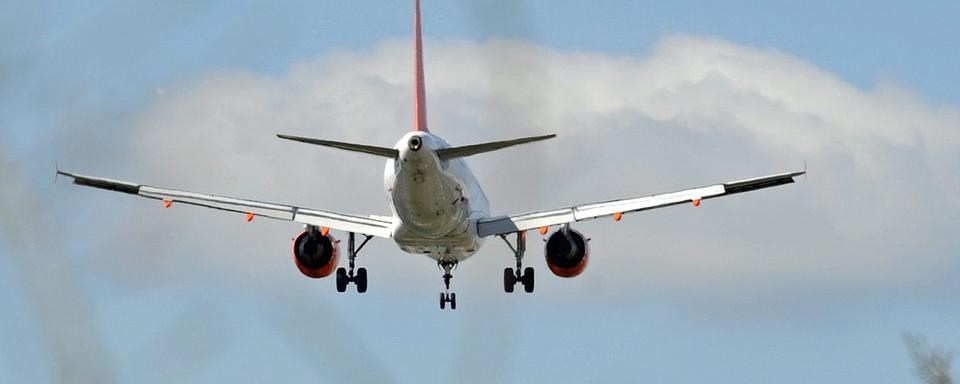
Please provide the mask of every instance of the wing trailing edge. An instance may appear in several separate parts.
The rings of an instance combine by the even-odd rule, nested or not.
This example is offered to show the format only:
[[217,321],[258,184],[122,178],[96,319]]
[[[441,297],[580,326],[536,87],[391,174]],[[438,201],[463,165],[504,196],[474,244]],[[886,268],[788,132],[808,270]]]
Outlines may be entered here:
[[688,203],[699,206],[702,200],[742,193],[794,183],[796,177],[806,174],[804,170],[772,175],[661,194],[580,205],[553,210],[481,219],[477,225],[479,236],[484,237],[505,234],[589,220],[607,216],[622,217],[623,214],[648,210]]
[[82,175],[57,169],[57,174],[72,178],[74,184],[94,188],[144,197],[149,199],[162,200],[166,209],[176,204],[183,204],[243,214],[248,222],[254,217],[263,217],[280,220],[291,221],[316,226],[386,238],[392,238],[393,218],[373,215],[366,216],[354,215],[282,204],[214,195],[157,187],[124,181]]

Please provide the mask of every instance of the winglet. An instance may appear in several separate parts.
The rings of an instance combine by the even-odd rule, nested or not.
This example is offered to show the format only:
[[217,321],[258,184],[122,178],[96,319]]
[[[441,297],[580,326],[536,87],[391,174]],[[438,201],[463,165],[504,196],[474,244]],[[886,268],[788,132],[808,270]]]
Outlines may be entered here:
[[426,116],[426,106],[423,63],[423,55],[420,8],[420,0],[415,0],[415,35],[414,39],[415,53],[415,118],[414,131],[419,131],[428,132]]
[[55,161],[55,167],[56,171],[54,180],[55,184],[57,183],[60,175],[66,176],[74,179],[78,176],[74,174],[66,171],[61,170],[57,161]]

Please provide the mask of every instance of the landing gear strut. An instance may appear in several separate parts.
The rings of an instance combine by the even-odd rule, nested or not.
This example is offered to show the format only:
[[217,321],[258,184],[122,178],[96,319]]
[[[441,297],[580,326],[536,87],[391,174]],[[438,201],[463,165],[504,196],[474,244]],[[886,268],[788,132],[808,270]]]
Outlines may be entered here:
[[367,291],[367,270],[362,267],[355,269],[355,259],[360,250],[374,237],[367,234],[359,247],[355,247],[355,233],[350,231],[348,241],[348,249],[349,271],[342,267],[338,268],[336,272],[336,286],[338,292],[345,292],[348,284],[352,282],[355,283],[358,293],[363,293]]
[[450,286],[450,282],[452,278],[452,269],[456,267],[457,262],[445,261],[439,261],[438,263],[444,272],[443,278],[445,287],[445,291],[440,294],[440,308],[445,309],[446,304],[449,303],[452,310],[456,310],[456,294],[452,292],[449,292]]
[[504,288],[505,292],[510,293],[514,292],[515,286],[518,282],[522,284],[525,292],[530,293],[534,292],[534,287],[535,273],[532,267],[523,268],[522,263],[523,256],[525,252],[526,231],[516,232],[516,247],[507,240],[506,235],[499,235],[507,244],[510,249],[514,252],[516,261],[516,270],[508,267],[504,269]]

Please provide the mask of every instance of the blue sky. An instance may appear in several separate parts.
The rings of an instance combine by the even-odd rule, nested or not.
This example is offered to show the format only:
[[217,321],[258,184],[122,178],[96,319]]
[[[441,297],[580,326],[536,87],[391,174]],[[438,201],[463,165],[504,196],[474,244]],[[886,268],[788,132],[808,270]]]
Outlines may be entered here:
[[[576,382],[601,380],[669,382],[907,382],[914,380],[901,332],[923,332],[936,346],[960,347],[956,301],[959,208],[951,199],[956,176],[960,53],[952,49],[960,8],[956,2],[826,2],[428,1],[423,3],[430,111],[434,130],[457,143],[557,130],[557,143],[471,160],[497,210],[514,211],[673,189],[781,170],[809,160],[815,171],[808,181],[782,189],[709,203],[697,210],[666,210],[580,227],[594,238],[594,256],[584,277],[567,281],[551,277],[535,249],[528,258],[540,277],[534,296],[500,293],[499,270],[511,264],[506,248],[495,241],[459,269],[453,282],[462,308],[446,313],[435,308],[441,275],[427,259],[403,254],[387,241],[374,242],[362,262],[372,272],[370,293],[335,295],[332,281],[299,277],[287,252],[296,225],[258,220],[247,226],[234,217],[193,209],[162,211],[146,202],[51,182],[53,161],[79,171],[176,187],[364,213],[384,213],[379,161],[276,142],[269,137],[279,131],[389,145],[407,129],[406,46],[412,19],[410,2],[233,2],[136,4],[131,2],[7,3],[0,10],[0,108],[4,226],[0,234],[0,381],[220,382],[225,381]],[[593,181],[594,187],[553,174],[558,167]],[[538,72],[563,75],[551,81],[538,81]],[[578,147],[606,149],[562,155]]]

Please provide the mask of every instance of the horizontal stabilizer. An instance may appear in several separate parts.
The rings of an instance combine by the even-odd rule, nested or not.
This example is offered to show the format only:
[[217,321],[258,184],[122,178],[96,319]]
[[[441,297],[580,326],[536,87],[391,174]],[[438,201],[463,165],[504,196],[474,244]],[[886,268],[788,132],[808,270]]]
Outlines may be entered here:
[[382,157],[392,158],[396,159],[399,155],[399,151],[393,148],[381,147],[334,141],[278,134],[278,138],[301,142],[311,144],[330,147],[345,150],[365,153]]
[[556,134],[539,136],[516,139],[455,147],[439,149],[435,152],[441,160],[447,160],[455,158],[460,158],[482,153],[494,151],[516,145],[550,139],[556,137]]

